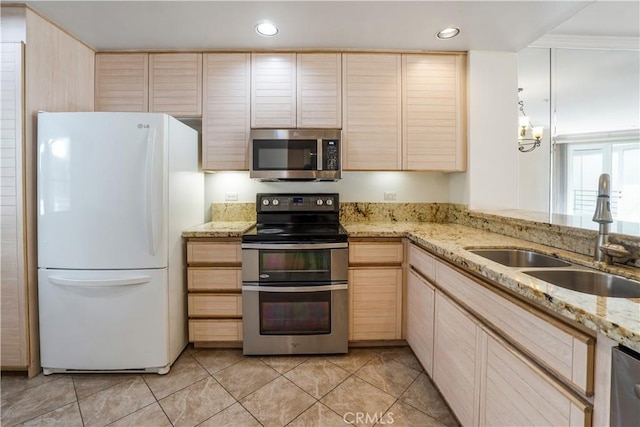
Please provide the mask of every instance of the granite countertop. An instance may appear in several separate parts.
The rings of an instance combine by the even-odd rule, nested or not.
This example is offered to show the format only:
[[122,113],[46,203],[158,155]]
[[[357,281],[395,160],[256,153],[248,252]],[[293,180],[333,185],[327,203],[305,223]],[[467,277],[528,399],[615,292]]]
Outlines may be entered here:
[[[636,351],[640,351],[640,298],[610,298],[573,291],[552,285],[523,273],[517,269],[505,266],[469,252],[464,248],[495,247],[525,248],[556,256],[567,261],[587,267],[594,267],[592,259],[587,256],[457,224],[447,223],[347,223],[343,225],[351,237],[406,237],[424,248],[517,294],[532,302],[594,331],[600,332],[614,340]],[[613,266],[600,266],[599,269],[640,281],[640,269],[615,265]]]
[[[569,290],[552,285],[523,273],[519,270],[496,263],[466,250],[468,248],[493,247],[526,248],[549,254],[581,266],[594,267],[592,257],[454,223],[412,222],[347,222],[342,224],[351,238],[366,237],[405,237],[426,249],[459,266],[477,274],[519,295],[537,305],[556,313],[569,320],[601,333],[626,346],[640,352],[640,299],[602,297]],[[182,236],[206,238],[239,237],[253,226],[255,222],[245,221],[222,221],[208,223],[185,230]],[[610,266],[600,265],[598,269],[640,281],[640,269],[616,265]]]
[[247,231],[255,225],[255,222],[243,221],[216,221],[214,222],[210,222],[187,229],[182,231],[182,236],[189,238],[195,237],[204,238],[240,237]]

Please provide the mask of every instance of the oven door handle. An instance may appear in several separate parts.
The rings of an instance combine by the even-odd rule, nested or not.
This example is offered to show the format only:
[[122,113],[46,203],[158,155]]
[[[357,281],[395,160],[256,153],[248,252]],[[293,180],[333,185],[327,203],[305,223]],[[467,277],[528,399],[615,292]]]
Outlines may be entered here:
[[348,242],[341,242],[339,243],[310,243],[306,244],[292,243],[278,243],[274,244],[262,243],[246,243],[241,246],[242,249],[274,250],[291,249],[295,250],[316,249],[335,249],[348,248]]
[[331,285],[307,286],[278,287],[269,286],[247,285],[242,285],[242,291],[252,291],[276,293],[308,292],[332,291],[335,290],[348,290],[348,284],[335,284]]

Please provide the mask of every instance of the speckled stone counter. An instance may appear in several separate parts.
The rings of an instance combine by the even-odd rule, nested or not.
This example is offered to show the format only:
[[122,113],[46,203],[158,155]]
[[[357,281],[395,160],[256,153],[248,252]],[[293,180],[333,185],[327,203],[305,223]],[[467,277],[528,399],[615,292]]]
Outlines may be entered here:
[[212,238],[235,237],[241,237],[243,233],[253,227],[255,223],[248,221],[213,221],[215,222],[210,222],[184,230],[183,230],[182,235],[183,237],[192,238]]
[[[592,257],[458,224],[446,223],[376,222],[343,223],[350,237],[406,237],[424,248],[461,267],[482,276],[538,305],[558,314],[571,321],[576,322],[594,331],[600,332],[636,351],[640,351],[640,299],[602,297],[569,290],[549,284],[510,267],[503,266],[467,251],[468,248],[493,247],[526,248],[549,254],[582,266],[593,267]],[[631,278],[640,281],[640,270],[636,268],[615,266],[600,266],[601,270]]]

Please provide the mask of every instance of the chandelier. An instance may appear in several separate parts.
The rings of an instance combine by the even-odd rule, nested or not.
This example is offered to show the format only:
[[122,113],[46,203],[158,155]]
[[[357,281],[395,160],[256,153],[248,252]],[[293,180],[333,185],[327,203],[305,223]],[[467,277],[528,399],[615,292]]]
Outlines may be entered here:
[[[524,101],[521,101],[518,94],[518,99],[519,110],[521,114],[519,118],[518,137],[518,150],[521,152],[529,152],[540,146],[542,135],[543,137],[543,127],[541,126],[535,127],[530,121],[524,110]],[[524,88],[518,88],[518,93],[522,92]]]

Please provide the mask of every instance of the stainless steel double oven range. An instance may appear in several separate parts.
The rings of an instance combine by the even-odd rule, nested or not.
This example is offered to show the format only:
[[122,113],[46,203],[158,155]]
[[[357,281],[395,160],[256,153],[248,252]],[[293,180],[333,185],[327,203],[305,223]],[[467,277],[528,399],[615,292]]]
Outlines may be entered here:
[[257,225],[242,236],[243,275],[242,293],[243,305],[243,353],[249,355],[346,353],[348,348],[348,249],[347,234],[339,223],[339,194],[261,194],[256,195]]

